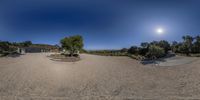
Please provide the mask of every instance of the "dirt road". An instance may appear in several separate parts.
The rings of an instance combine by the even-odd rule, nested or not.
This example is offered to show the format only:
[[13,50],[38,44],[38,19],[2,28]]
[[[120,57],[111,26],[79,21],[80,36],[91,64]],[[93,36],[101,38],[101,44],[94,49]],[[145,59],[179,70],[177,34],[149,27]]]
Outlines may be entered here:
[[58,62],[50,60],[50,58],[46,57],[48,53],[39,54],[27,54],[19,57],[13,58],[9,57],[5,58],[0,58],[0,100],[81,100],[140,100],[150,100],[184,100],[193,99],[198,100],[200,97],[200,60],[187,64],[179,66],[167,67],[161,67],[149,65],[142,65],[137,61],[127,57],[108,57],[82,54],[81,57],[82,60],[74,63],[72,62]]

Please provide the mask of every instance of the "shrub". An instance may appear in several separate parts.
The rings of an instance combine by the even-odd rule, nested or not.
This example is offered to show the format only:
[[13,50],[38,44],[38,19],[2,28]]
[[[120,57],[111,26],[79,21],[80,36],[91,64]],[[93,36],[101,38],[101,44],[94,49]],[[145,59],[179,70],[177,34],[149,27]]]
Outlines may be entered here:
[[148,48],[139,48],[139,52],[138,50],[139,55],[145,56],[147,54],[148,50]]
[[128,51],[128,49],[127,48],[123,48],[119,51],[122,53],[127,53]]
[[149,58],[154,59],[162,57],[166,54],[165,53],[164,49],[158,46],[152,45],[149,47],[149,50],[146,56]]
[[178,49],[180,53],[183,53],[189,55],[189,50],[187,46],[188,45],[182,44],[181,47],[180,45]]
[[137,46],[133,46],[129,48],[128,53],[137,55],[138,53],[138,47]]
[[159,47],[160,47],[164,49],[165,53],[169,53],[168,52],[171,48],[170,47],[170,43],[169,45],[168,41],[164,40],[159,41],[159,45],[158,43]]

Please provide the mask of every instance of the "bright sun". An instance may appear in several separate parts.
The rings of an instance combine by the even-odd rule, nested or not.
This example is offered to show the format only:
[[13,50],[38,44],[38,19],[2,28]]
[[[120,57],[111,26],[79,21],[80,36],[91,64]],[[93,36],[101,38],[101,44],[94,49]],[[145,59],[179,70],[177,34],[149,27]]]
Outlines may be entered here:
[[164,32],[162,28],[159,28],[155,31],[159,34],[163,34],[163,32]]

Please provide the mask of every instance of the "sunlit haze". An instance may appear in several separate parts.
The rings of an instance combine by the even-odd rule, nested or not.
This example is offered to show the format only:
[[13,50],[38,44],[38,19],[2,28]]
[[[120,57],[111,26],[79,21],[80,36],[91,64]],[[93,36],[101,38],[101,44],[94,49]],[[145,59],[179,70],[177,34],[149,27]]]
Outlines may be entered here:
[[163,34],[164,32],[162,28],[159,28],[156,30],[158,34]]

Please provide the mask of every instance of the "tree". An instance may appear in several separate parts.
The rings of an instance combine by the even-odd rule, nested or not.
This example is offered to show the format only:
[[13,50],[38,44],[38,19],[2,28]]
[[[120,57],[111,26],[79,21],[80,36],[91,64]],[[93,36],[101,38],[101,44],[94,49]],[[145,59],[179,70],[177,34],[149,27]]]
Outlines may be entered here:
[[187,35],[182,37],[184,41],[183,44],[184,49],[188,49],[187,50],[185,50],[185,52],[188,56],[190,52],[191,54],[193,44],[192,44],[194,39],[192,39],[194,38],[188,35]]
[[33,44],[32,43],[31,41],[25,41],[20,43],[19,43],[16,45],[23,47],[28,47]]
[[164,40],[162,40],[157,44],[162,48],[163,48],[166,54],[167,54],[170,49],[170,43],[169,45],[168,41]]
[[17,47],[15,46],[11,43],[7,41],[0,41],[0,54],[6,55],[13,52],[17,50]]
[[159,42],[157,41],[153,41],[149,44],[152,45],[158,46],[159,44]]
[[138,54],[138,47],[137,46],[133,46],[129,48],[128,53],[133,54]]
[[148,51],[150,44],[147,42],[143,42],[142,44],[141,42],[141,46],[140,44],[141,48],[139,48],[139,54],[143,56],[145,56]]
[[155,45],[151,45],[149,48],[149,50],[146,56],[149,58],[154,59],[162,57],[166,54],[165,53],[164,49],[160,47]]
[[69,51],[70,55],[71,56],[72,56],[76,53],[74,52],[80,51],[83,47],[83,40],[82,36],[78,35],[76,35],[74,36],[66,37],[60,40],[62,41],[60,41],[62,48],[63,48],[68,51]]
[[6,41],[0,41],[0,52],[9,51],[9,46],[12,44],[10,42]]
[[189,51],[190,52],[187,45],[183,43],[178,47],[178,49],[179,53],[183,53],[189,55]]
[[119,51],[123,53],[127,53],[128,51],[128,49],[127,48],[123,48]]
[[171,46],[171,50],[175,53],[179,52],[178,51],[179,46],[178,42],[174,41],[173,41]]
[[25,47],[27,47],[33,44],[32,43],[31,41],[24,41],[23,43]]
[[143,42],[142,44],[141,42],[141,47],[144,48],[148,48],[149,47],[149,43],[147,42]]
[[196,41],[194,42],[193,49],[193,51],[192,49],[193,53],[200,53],[200,36],[199,35],[195,37]]

